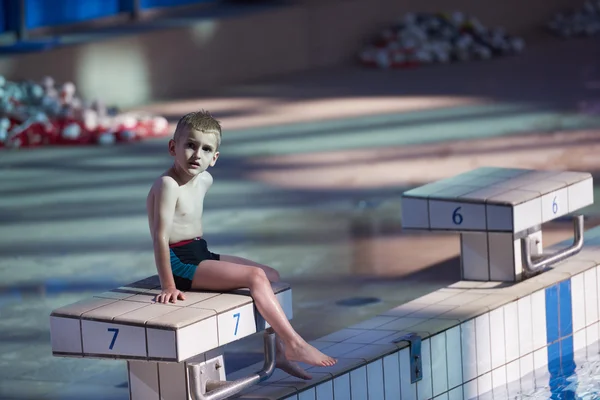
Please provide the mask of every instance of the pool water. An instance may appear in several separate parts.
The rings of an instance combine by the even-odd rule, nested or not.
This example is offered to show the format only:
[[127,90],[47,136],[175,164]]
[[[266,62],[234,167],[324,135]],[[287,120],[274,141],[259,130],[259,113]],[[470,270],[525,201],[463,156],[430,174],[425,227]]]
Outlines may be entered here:
[[478,398],[480,399],[509,400],[519,400],[523,399],[532,400],[552,399],[585,400],[600,399],[600,346],[598,342],[574,353],[571,359],[565,362],[561,359],[551,363],[543,369],[539,369],[525,376],[521,377],[519,381],[510,383],[502,387],[494,388],[492,393]]

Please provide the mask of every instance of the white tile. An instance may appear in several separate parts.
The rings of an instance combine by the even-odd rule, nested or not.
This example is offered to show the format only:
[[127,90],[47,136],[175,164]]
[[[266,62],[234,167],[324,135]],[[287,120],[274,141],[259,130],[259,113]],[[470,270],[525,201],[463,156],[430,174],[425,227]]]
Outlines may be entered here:
[[397,317],[389,316],[384,316],[380,315],[375,317],[374,317],[356,324],[349,327],[351,329],[363,329],[368,330],[376,328],[381,326],[398,318]]
[[219,346],[218,341],[216,316],[211,317],[200,321],[180,329],[176,333],[178,353],[178,361],[185,360],[196,355],[213,349]]
[[345,340],[340,343],[368,344],[374,343],[384,338],[397,333],[397,331],[391,330],[379,330],[373,329],[371,330],[366,330],[365,332]]
[[504,318],[504,308],[499,308],[489,312],[491,343],[495,344],[491,348],[491,363],[492,369],[498,368],[506,363],[506,350],[505,341]]
[[506,370],[506,366],[504,365],[496,369],[492,370],[492,385],[494,389],[498,388],[502,388],[506,386],[507,382]]
[[159,391],[158,368],[156,362],[134,361],[129,361],[128,366],[130,397],[131,400],[159,400]]
[[536,350],[546,346],[547,344],[546,317],[545,290],[540,290],[531,294],[532,325],[533,343],[533,349]]
[[568,193],[569,213],[576,211],[580,209],[593,203],[593,179],[592,178],[573,184],[568,187]]
[[543,243],[543,237],[542,232],[541,230],[534,232],[527,235],[529,242],[529,248],[532,256],[537,256],[542,255],[544,250]]
[[461,261],[462,279],[473,281],[486,281],[490,280],[489,272],[488,253],[488,245],[487,234],[485,233],[476,232],[476,233],[460,233],[461,257]]
[[588,326],[585,331],[586,335],[586,339],[588,343],[586,350],[586,354],[589,359],[593,359],[597,357],[600,352],[600,344],[598,340],[599,331],[598,324],[599,323],[595,323],[595,324]]
[[459,385],[461,386],[456,387],[448,392],[448,400],[462,400],[463,398],[463,385]]
[[489,263],[490,273],[490,279],[493,281],[502,281],[506,282],[515,281],[515,271],[521,267],[520,258],[519,257],[518,266],[514,264],[516,263],[515,253],[515,241],[512,233],[506,233],[488,232]]
[[410,356],[408,347],[399,351],[400,371],[401,396],[402,400],[417,400],[417,395],[416,384],[411,382]]
[[82,344],[81,335],[80,320],[72,318],[64,318],[52,316],[50,318],[50,325],[51,343],[52,351],[59,352],[81,354],[82,352]]
[[176,360],[177,356],[176,331],[171,330],[148,328],[146,332],[148,351],[148,357],[152,358],[156,358]]
[[542,369],[546,367],[548,363],[548,358],[547,347],[544,347],[534,351],[533,355],[534,365],[534,370]]
[[449,390],[448,383],[447,356],[446,351],[446,333],[442,333],[433,336],[430,338],[431,344],[431,351],[433,392],[433,396],[437,396]]
[[146,341],[145,330],[143,326],[138,326],[122,325],[97,321],[81,320],[84,353],[88,354],[107,355],[114,356],[118,355],[123,356],[127,356],[146,357]]
[[509,384],[513,382],[515,382],[519,380],[521,375],[520,370],[520,363],[519,359],[514,361],[510,362],[506,365],[506,369],[507,383]]
[[541,224],[542,220],[541,203],[541,197],[539,197],[517,205],[513,208],[513,218],[514,232],[519,232]]
[[534,369],[534,365],[533,354],[532,355],[531,353],[524,356],[519,359],[521,377],[527,376],[528,375],[532,373]]
[[451,184],[443,181],[437,181],[421,186],[412,189],[403,193],[402,196],[403,199],[407,197],[427,198],[440,191],[444,189],[452,186]]
[[383,362],[381,358],[366,365],[367,386],[368,390],[368,399],[383,399],[385,395]]
[[506,357],[506,361],[509,362],[518,359],[520,354],[519,347],[519,320],[517,302],[512,302],[507,304],[503,307],[504,313],[504,329],[505,335]]
[[563,188],[558,190],[551,193],[546,194],[542,196],[542,223],[547,222],[569,213],[568,198],[568,188]]
[[298,400],[316,400],[316,391],[314,387],[313,387],[303,391],[299,393],[298,394]]
[[316,400],[332,400],[334,397],[334,390],[333,381],[329,380],[331,381],[327,381],[320,384],[315,387],[316,396]]
[[573,184],[584,180],[593,177],[589,172],[567,171],[561,171],[557,174],[547,178],[548,180],[557,181],[567,185]]
[[596,268],[591,268],[583,273],[584,275],[585,304],[586,326],[588,326],[598,321],[598,295],[597,276]]
[[474,379],[465,383],[463,386],[463,397],[465,400],[474,399],[478,397],[477,379]]
[[398,352],[385,356],[383,360],[384,388],[385,398],[388,399],[400,399],[400,373],[399,356],[399,352]]
[[599,334],[598,323],[594,323],[587,327],[585,331],[586,331],[586,345],[589,346],[599,341]]
[[535,378],[534,376],[530,374],[530,375],[521,378],[520,383],[521,391],[525,393],[532,392],[535,388]]
[[533,352],[533,331],[532,320],[531,297],[530,295],[517,300],[518,312],[519,343],[520,356]]
[[333,379],[334,395],[334,400],[347,400],[351,398],[350,379],[350,374],[346,373],[337,377]]
[[476,343],[475,320],[468,320],[460,325],[461,329],[461,344],[463,368],[463,381],[468,381],[477,377],[477,360]]
[[583,349],[587,346],[586,335],[586,329],[582,329],[578,331],[573,333],[573,351],[578,351]]
[[[551,376],[547,366],[546,366],[539,369],[535,369],[534,372],[534,379],[537,386],[540,387],[546,386],[550,382]],[[534,354],[534,366],[535,364],[535,352]],[[546,363],[547,365],[547,361],[546,359]]]
[[460,326],[457,326],[445,331],[446,341],[446,362],[448,374],[448,386],[452,388],[463,384],[462,364],[461,331]]
[[[466,179],[451,179],[445,182],[452,183],[441,190],[436,192],[429,197],[429,199],[440,200],[460,200],[461,197],[481,188],[481,186],[476,184],[471,184],[476,182],[476,179],[470,179],[467,183]],[[477,202],[470,202],[473,203],[479,203]]]
[[[594,268],[591,268],[591,270],[595,270],[596,272],[596,286],[600,291],[600,265],[599,265]],[[599,321],[600,319],[600,295],[598,295],[598,310]],[[584,246],[586,245],[585,243]]]
[[350,378],[351,398],[362,399],[368,399],[367,380],[366,366],[350,371]]
[[250,303],[226,312],[217,315],[218,331],[218,338],[220,346],[250,335],[256,332],[255,312],[254,304]]
[[475,322],[477,357],[477,374],[482,375],[490,371],[491,371],[491,343],[490,320],[489,313],[487,313],[475,318]]
[[431,354],[430,339],[426,339],[422,341],[421,347],[422,367],[422,379],[416,383],[417,385],[417,398],[420,400],[427,400],[433,397],[432,394],[432,367]]
[[513,231],[513,208],[510,206],[493,205],[487,204],[486,207],[486,215],[487,229],[489,230],[511,232]]
[[365,330],[345,328],[327,335],[317,339],[320,341],[335,342],[341,342],[345,340],[365,332]]
[[427,199],[406,197],[403,196],[401,202],[401,219],[403,228],[410,229],[408,228],[419,229],[429,229],[429,220],[428,201]]
[[186,372],[186,367],[185,363],[174,363],[158,362],[159,387],[160,395],[160,400],[188,400],[187,391]]
[[478,396],[482,396],[491,392],[493,388],[492,381],[492,374],[493,373],[489,372],[487,373],[482,375],[477,378],[477,386]]
[[573,332],[577,332],[585,327],[585,290],[583,278],[585,276],[581,273],[571,277],[571,292],[572,316]]
[[429,205],[430,226],[432,229],[461,230],[476,230],[480,231],[486,229],[486,217],[484,204],[465,203],[446,201],[440,201],[430,200]]
[[365,346],[364,344],[360,344],[348,343],[342,342],[344,343],[337,343],[333,345],[328,347],[326,353],[331,357],[342,357],[351,352]]

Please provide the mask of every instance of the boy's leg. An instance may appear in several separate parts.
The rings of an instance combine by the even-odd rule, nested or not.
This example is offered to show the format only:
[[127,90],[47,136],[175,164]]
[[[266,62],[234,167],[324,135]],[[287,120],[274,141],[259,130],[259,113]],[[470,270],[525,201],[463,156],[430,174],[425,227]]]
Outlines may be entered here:
[[[312,376],[297,364],[286,359],[285,356],[285,346],[280,338],[277,336],[276,345],[276,367],[281,369],[291,375],[303,379],[312,379]],[[278,282],[280,278],[279,272],[271,267],[264,265],[242,257],[237,256],[220,254],[220,260],[241,265],[260,268],[264,271],[267,277],[270,282]],[[267,330],[267,332],[272,333],[276,333],[271,326]]]
[[260,268],[247,266],[220,260],[204,260],[197,266],[192,282],[192,289],[203,289],[216,291],[231,290],[242,288],[249,288],[257,309],[281,339],[285,347],[285,355],[288,360],[319,366],[330,366],[336,363],[334,359],[324,354],[306,342],[293,328],[289,322],[274,293],[264,271]]
[[280,278],[279,272],[271,267],[237,256],[228,255],[220,254],[220,260],[232,263],[249,266],[257,267],[263,270],[270,282],[279,282]]

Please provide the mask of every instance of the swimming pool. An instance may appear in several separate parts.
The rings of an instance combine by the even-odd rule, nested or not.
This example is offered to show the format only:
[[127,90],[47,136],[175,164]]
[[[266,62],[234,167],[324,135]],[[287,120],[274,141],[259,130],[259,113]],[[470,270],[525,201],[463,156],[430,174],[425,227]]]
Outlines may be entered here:
[[572,356],[561,357],[552,362],[547,366],[521,377],[518,381],[514,381],[504,386],[498,387],[491,392],[477,398],[479,399],[508,400],[517,400],[526,399],[531,400],[554,399],[585,400],[600,399],[600,342],[595,343],[583,349],[574,352]]

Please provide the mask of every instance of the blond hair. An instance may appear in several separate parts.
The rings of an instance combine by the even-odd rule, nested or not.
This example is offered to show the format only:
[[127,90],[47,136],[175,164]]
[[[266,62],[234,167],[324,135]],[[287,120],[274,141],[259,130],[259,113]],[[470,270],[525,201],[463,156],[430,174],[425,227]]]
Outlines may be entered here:
[[217,146],[220,146],[221,140],[221,127],[220,122],[211,115],[208,111],[200,110],[201,111],[191,112],[181,117],[174,132],[173,139],[177,142],[187,130],[195,130],[206,133],[212,133],[217,135]]

